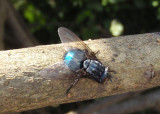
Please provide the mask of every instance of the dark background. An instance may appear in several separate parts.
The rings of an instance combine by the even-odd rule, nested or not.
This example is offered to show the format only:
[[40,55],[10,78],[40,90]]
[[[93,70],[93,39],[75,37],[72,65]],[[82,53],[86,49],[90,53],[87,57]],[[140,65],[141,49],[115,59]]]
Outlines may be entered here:
[[[127,35],[143,33],[159,31],[160,27],[160,6],[159,4],[160,0],[66,0],[68,1],[60,0],[12,0],[14,6],[25,20],[32,33],[38,41],[42,44],[46,44],[59,43],[60,41],[57,34],[57,27],[64,26],[70,29],[76,33],[84,40],[104,37],[107,38],[112,36]],[[124,28],[119,30],[117,27]],[[111,28],[113,28],[111,33]]]

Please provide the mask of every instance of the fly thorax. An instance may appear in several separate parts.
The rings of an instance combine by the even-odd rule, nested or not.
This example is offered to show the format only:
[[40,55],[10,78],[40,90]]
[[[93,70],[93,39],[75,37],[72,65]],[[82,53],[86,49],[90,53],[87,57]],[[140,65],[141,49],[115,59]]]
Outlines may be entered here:
[[87,69],[90,64],[90,61],[92,60],[88,59],[84,61],[83,64],[84,68]]

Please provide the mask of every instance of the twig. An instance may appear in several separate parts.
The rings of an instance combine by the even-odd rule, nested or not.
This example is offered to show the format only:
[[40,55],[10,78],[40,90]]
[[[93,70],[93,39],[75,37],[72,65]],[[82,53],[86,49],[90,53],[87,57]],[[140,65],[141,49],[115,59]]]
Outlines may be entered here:
[[[103,100],[100,100],[88,106],[83,107],[76,111],[76,113],[81,114],[90,114],[98,112],[102,110],[106,109],[106,108],[118,103],[119,102],[133,97],[134,95],[134,97],[139,95],[138,92],[133,93],[131,92],[122,94],[118,95],[115,95],[110,97],[104,98],[101,99]],[[117,110],[116,112],[118,112]]]
[[38,43],[35,39],[31,34],[26,26],[24,22],[16,11],[14,7],[12,5],[9,0],[2,0],[2,3],[5,4],[5,14],[7,15],[6,22],[7,27],[5,33],[5,40],[7,43],[11,43],[13,47],[14,44],[14,48],[18,48],[29,47],[33,46],[38,45]]
[[43,79],[39,74],[40,70],[59,61],[62,61],[64,50],[63,45],[60,44],[56,45],[39,46],[31,48],[27,48],[15,50],[1,51],[0,54],[0,112],[11,111],[21,111],[38,108],[51,105],[60,104],[79,101],[107,96],[133,91],[143,90],[149,88],[155,87],[160,85],[160,49],[160,45],[156,39],[160,37],[158,33],[150,33],[146,34],[126,36],[108,39],[90,40],[85,43],[95,52],[99,51],[99,54],[97,56],[105,66],[108,66],[111,70],[116,71],[116,74],[112,73],[110,74],[113,76],[112,80],[113,84],[106,80],[104,84],[100,84],[90,79],[80,79],[79,83],[72,88],[69,95],[65,94],[67,90],[73,82],[75,80],[69,79],[56,79],[52,81]]
[[121,114],[132,113],[138,111],[144,110],[148,108],[153,108],[157,106],[157,105],[160,106],[157,104],[160,104],[160,90],[159,90],[143,95],[139,96],[123,102],[114,104],[114,105],[107,107],[109,106],[105,106],[105,103],[108,103],[104,101],[102,106],[102,103],[99,103],[99,109],[95,110],[92,111],[89,107],[89,109],[85,108],[85,111],[84,109],[82,113],[82,110],[76,113],[85,114],[85,113],[89,114],[92,114],[94,111],[94,113],[107,114],[105,113],[110,114],[118,114],[116,113]]

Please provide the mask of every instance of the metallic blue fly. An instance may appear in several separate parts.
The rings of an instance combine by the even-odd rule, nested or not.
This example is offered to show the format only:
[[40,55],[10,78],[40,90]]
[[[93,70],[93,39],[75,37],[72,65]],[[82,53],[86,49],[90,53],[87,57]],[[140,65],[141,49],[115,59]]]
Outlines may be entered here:
[[[58,27],[58,33],[62,42],[64,44],[66,52],[64,55],[64,59],[62,62],[54,64],[54,65],[44,69],[40,71],[40,75],[44,77],[44,78],[51,79],[60,78],[60,76],[73,76],[74,74],[75,80],[75,81],[69,88],[66,93],[68,93],[73,86],[78,82],[80,78],[90,78],[95,80],[100,83],[103,83],[106,79],[106,78],[110,79],[110,75],[108,73],[108,67],[106,67],[97,59],[95,55],[87,45],[81,40],[71,31],[68,29],[64,27],[60,27],[59,29]],[[74,42],[75,46],[71,45],[71,42]]]

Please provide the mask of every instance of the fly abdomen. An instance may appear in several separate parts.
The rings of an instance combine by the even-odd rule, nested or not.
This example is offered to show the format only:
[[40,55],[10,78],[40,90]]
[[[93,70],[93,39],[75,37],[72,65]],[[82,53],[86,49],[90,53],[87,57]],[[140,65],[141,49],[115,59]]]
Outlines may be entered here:
[[64,57],[65,63],[68,68],[73,71],[76,71],[82,68],[83,66],[83,62],[86,58],[85,52],[83,50],[77,49],[73,49],[69,51],[64,55]]

